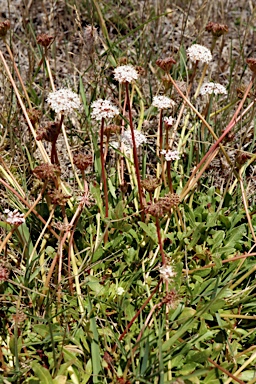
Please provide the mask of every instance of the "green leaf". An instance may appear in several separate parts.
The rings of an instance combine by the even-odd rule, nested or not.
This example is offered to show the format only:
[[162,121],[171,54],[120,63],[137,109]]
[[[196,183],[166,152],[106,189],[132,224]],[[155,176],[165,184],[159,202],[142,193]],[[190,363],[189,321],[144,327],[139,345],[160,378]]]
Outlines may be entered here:
[[40,364],[34,361],[31,364],[31,366],[33,370],[35,375],[39,378],[40,382],[40,384],[54,384],[53,380],[48,370],[40,365]]
[[236,243],[240,241],[246,233],[246,228],[245,224],[243,224],[238,227],[232,229],[229,233],[227,237],[227,240],[223,243],[225,244],[225,248],[228,247],[234,247]]
[[149,238],[150,237],[156,244],[157,242],[157,238],[156,227],[153,223],[145,224],[144,222],[140,222],[140,220],[138,223],[143,230]]
[[53,381],[54,384],[66,384],[67,378],[67,377],[63,375],[59,375],[55,377]]

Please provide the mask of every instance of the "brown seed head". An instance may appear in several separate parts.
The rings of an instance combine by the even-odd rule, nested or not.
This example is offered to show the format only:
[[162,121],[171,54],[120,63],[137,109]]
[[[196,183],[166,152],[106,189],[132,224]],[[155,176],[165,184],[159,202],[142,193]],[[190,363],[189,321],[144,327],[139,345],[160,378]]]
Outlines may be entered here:
[[34,109],[28,109],[27,112],[28,115],[32,125],[35,126],[39,121],[42,115],[41,111],[36,110],[38,109],[32,108]]
[[9,269],[5,267],[6,266],[0,264],[0,282],[3,282],[8,280],[10,271],[9,270]]
[[114,124],[113,124],[106,126],[104,129],[104,135],[108,137],[112,136],[110,135],[119,134],[121,131],[121,126]]
[[33,173],[40,179],[44,181],[53,181],[57,179],[57,177],[59,177],[61,173],[60,168],[56,165],[45,163],[43,164],[38,166],[34,168]]
[[148,192],[153,193],[155,190],[160,184],[160,180],[156,178],[151,177],[147,177],[147,178],[141,181],[141,184],[144,189]]
[[5,20],[5,21],[0,23],[0,37],[2,38],[6,36],[7,32],[10,28],[10,22],[9,20]]
[[43,140],[45,140],[49,142],[55,142],[59,134],[60,127],[58,122],[49,122],[45,127],[41,127],[38,129],[36,138],[38,141]]
[[228,26],[224,24],[215,23],[213,22],[209,22],[206,27],[205,30],[212,33],[213,36],[217,38],[224,34],[228,32]]
[[38,35],[36,40],[39,45],[41,45],[46,48],[50,46],[51,42],[55,39],[54,38],[53,36],[49,36],[49,35],[44,33],[39,35]]
[[158,59],[156,62],[157,66],[161,67],[160,68],[166,72],[169,72],[173,64],[176,64],[176,61],[171,57],[167,57],[169,58],[162,59]]
[[78,152],[80,153],[75,154],[73,158],[74,164],[75,164],[77,168],[83,171],[87,169],[93,162],[93,160],[92,155],[81,153],[83,152]]
[[254,74],[256,74],[256,58],[248,58],[246,61],[249,67]]
[[64,195],[60,190],[56,189],[55,189],[51,191],[47,194],[51,197],[52,203],[52,204],[61,206],[65,206],[68,200],[70,199],[71,195],[69,196]]
[[144,68],[141,66],[135,66],[136,71],[137,71],[140,76],[144,76],[146,72]]

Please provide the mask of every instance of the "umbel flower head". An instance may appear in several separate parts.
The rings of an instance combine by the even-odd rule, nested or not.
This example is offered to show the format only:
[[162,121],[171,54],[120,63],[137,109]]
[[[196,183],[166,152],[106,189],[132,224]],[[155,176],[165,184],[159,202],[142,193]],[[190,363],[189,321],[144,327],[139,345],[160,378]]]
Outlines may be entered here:
[[187,49],[187,54],[190,60],[195,63],[195,62],[199,61],[209,64],[209,63],[212,59],[212,55],[209,49],[204,46],[197,44],[195,44],[193,45]]
[[92,110],[91,117],[99,121],[106,118],[112,118],[117,115],[119,114],[119,110],[108,100],[99,99],[95,101],[94,101],[91,106]]
[[46,100],[49,104],[51,108],[52,109],[57,113],[71,113],[75,110],[76,110],[80,109],[81,105],[80,99],[78,95],[69,89],[65,88],[62,88],[58,90],[50,93],[49,93],[48,97]]
[[[132,135],[130,130],[126,131],[125,130],[121,136],[121,140],[124,144],[126,148],[127,149],[131,149],[133,148]],[[142,144],[147,142],[146,136],[144,134],[137,130],[134,130],[134,134],[135,138],[136,148],[137,148],[142,145]]]
[[152,105],[160,109],[166,109],[171,108],[175,106],[175,102],[168,97],[166,96],[154,96],[153,99]]
[[218,83],[208,82],[202,85],[200,89],[200,94],[203,95],[210,94],[214,93],[215,95],[220,94],[227,94],[227,91],[225,87]]
[[10,211],[9,209],[5,209],[4,212],[6,214],[7,214],[6,222],[9,224],[18,225],[16,226],[20,225],[25,222],[24,214],[23,214],[19,212],[18,213],[18,209],[13,210],[15,211]]
[[179,152],[176,150],[169,150],[165,151],[167,150],[162,150],[160,153],[164,155],[166,161],[170,161],[179,160],[180,158]]
[[176,274],[173,270],[172,266],[168,265],[167,265],[159,268],[160,275],[163,280],[169,282],[167,281],[172,281]]
[[114,79],[118,80],[121,83],[129,82],[129,83],[137,79],[139,75],[136,69],[131,65],[121,65],[123,66],[118,66],[118,67],[114,69]]

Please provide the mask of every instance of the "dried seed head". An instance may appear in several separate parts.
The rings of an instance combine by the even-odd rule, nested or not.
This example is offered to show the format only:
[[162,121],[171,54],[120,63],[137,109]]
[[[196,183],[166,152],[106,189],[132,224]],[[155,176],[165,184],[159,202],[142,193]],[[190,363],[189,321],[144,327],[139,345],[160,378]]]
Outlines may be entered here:
[[53,181],[57,179],[57,177],[59,177],[61,173],[60,168],[56,165],[45,163],[43,164],[38,166],[34,168],[33,173],[40,179],[44,181]]
[[7,281],[9,277],[10,271],[8,268],[3,265],[0,264],[0,282],[2,282]]
[[153,193],[160,184],[160,180],[156,178],[150,177],[150,176],[143,180],[141,180],[141,184],[142,186],[147,192],[152,193]]
[[163,208],[159,202],[160,201],[153,203],[149,202],[147,207],[145,207],[145,213],[149,214],[154,217],[160,218],[164,216],[164,212]]
[[39,35],[38,35],[36,40],[39,45],[41,45],[46,48],[50,46],[50,45],[54,39],[54,37],[53,36],[49,36],[48,34],[43,33]]
[[55,189],[51,191],[47,194],[51,197],[52,203],[52,204],[61,206],[65,206],[68,200],[70,199],[71,195],[69,196],[63,194],[60,190],[56,189]]
[[84,30],[84,36],[86,44],[86,48],[89,53],[92,53],[94,49],[95,44],[98,42],[99,35],[98,34],[97,28],[91,25],[87,25]]
[[213,36],[217,38],[224,34],[228,32],[228,26],[224,24],[215,23],[213,22],[209,22],[206,26],[205,30],[212,33]]
[[254,74],[256,74],[256,58],[248,58],[246,61],[249,67]]
[[27,317],[24,312],[18,311],[16,314],[12,315],[13,320],[15,323],[15,324],[19,325],[26,320]]
[[251,158],[250,154],[240,151],[239,150],[236,156],[236,163],[239,168],[244,164],[248,161],[247,160]]
[[[169,291],[163,299],[163,304],[165,304],[171,308],[173,309],[176,308],[179,300],[179,296],[176,291],[176,290],[172,289],[174,290]],[[177,381],[177,384],[180,383],[180,384],[185,382],[182,381]]]
[[172,57],[168,57],[164,59],[159,59],[156,61],[156,65],[160,67],[160,68],[166,72],[169,72],[171,68],[174,65],[172,64],[176,64],[176,62]]
[[41,111],[39,111],[35,108],[31,109],[28,109],[27,112],[28,115],[32,125],[35,126],[39,121],[42,115]]
[[0,23],[0,37],[2,38],[6,36],[7,32],[10,28],[10,22],[9,20],[5,20],[5,21]]
[[[242,85],[236,90],[237,92],[237,96],[240,100],[241,99],[244,97],[245,90],[246,92],[247,87],[246,85]],[[255,96],[253,92],[251,91],[249,92],[247,97],[250,98],[255,98]]]
[[121,126],[115,124],[111,124],[107,126],[104,129],[104,134],[105,136],[110,137],[112,135],[119,134],[121,130]]
[[145,76],[146,71],[145,70],[143,67],[139,66],[135,66],[136,71],[137,71],[140,76]]
[[82,170],[83,171],[87,169],[93,162],[93,160],[92,155],[85,154],[81,152],[80,152],[76,154],[75,154],[73,158],[74,163],[78,169]]
[[49,142],[55,142],[59,134],[60,130],[60,126],[58,122],[49,122],[45,127],[41,127],[38,129],[36,138],[38,141],[45,140]]

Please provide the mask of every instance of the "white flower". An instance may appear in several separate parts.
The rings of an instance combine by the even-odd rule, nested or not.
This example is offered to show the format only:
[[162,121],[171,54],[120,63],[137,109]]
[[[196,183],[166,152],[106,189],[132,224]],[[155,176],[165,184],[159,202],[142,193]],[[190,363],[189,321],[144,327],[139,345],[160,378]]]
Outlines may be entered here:
[[92,110],[91,117],[97,119],[95,120],[99,121],[106,118],[113,118],[114,116],[119,114],[119,110],[109,101],[107,100],[99,99],[95,101],[94,101],[91,106]]
[[161,150],[163,151],[159,152],[165,156],[165,160],[168,161],[179,160],[180,158],[179,152],[176,150],[170,151],[172,150],[165,151],[167,150]]
[[135,68],[131,65],[121,65],[123,66],[118,66],[118,67],[114,69],[114,78],[120,82],[120,83],[129,82],[129,83],[137,79],[139,75]]
[[173,107],[175,104],[175,102],[168,97],[164,96],[154,96],[153,99],[152,105],[160,109],[165,109]]
[[195,44],[193,45],[187,49],[187,54],[189,58],[192,62],[201,61],[201,62],[209,64],[209,63],[212,59],[212,55],[209,49],[203,46],[198,44]]
[[123,294],[125,291],[123,287],[118,287],[116,291],[116,294],[120,296],[123,295]]
[[[131,149],[133,148],[132,135],[130,130],[123,132],[123,134],[121,136],[121,140],[124,144],[127,149]],[[134,130],[134,134],[135,138],[136,148],[137,148],[142,145],[142,144],[147,142],[146,136],[139,131],[138,130]]]
[[215,95],[219,94],[223,94],[226,95],[227,93],[227,91],[225,87],[218,83],[209,82],[203,84],[200,89],[200,94],[203,95],[210,94],[214,93]]
[[174,122],[174,119],[170,116],[168,117],[164,117],[164,123],[168,126],[173,126]]
[[64,112],[71,113],[76,109],[80,109],[81,105],[80,99],[78,95],[69,89],[65,88],[63,88],[56,91],[49,93],[48,97],[46,100],[50,105],[50,106],[56,113],[60,113]]
[[5,209],[4,212],[7,216],[6,222],[9,224],[18,225],[16,226],[20,225],[25,222],[24,215],[24,214],[18,212],[18,209],[13,210],[15,211],[10,211],[9,209]]
[[160,276],[162,279],[166,281],[173,280],[173,276],[174,278],[176,275],[176,273],[174,272],[172,267],[167,265],[168,266],[163,266],[159,268]]

